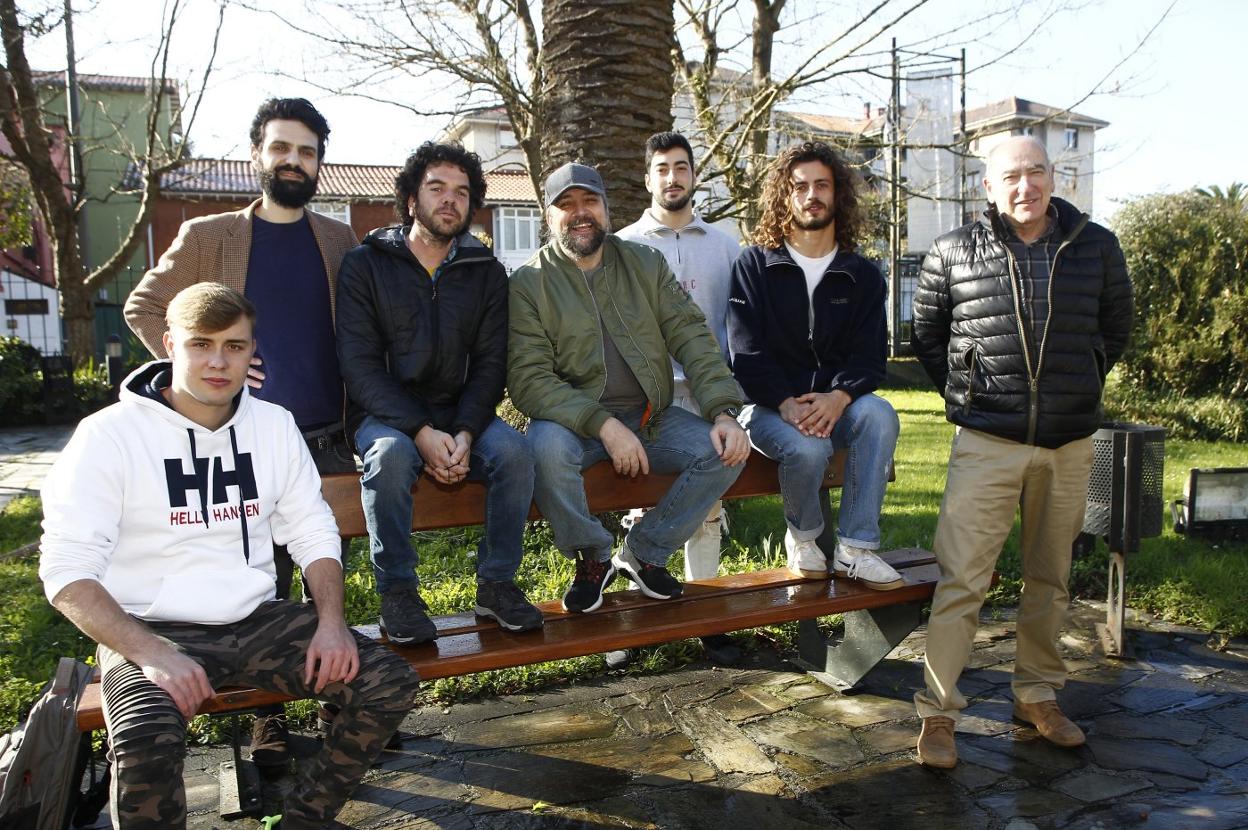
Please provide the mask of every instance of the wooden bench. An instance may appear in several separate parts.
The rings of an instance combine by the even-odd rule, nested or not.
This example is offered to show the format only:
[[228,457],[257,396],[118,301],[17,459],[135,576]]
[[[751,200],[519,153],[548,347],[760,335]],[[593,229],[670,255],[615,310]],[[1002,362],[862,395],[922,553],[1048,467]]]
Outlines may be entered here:
[[[470,612],[434,618],[440,635],[434,642],[413,646],[390,646],[409,661],[423,679],[436,679],[794,621],[799,621],[797,662],[822,681],[844,690],[856,684],[921,622],[921,605],[932,596],[938,574],[932,554],[912,549],[880,554],[901,572],[906,585],[890,591],[876,591],[847,580],[807,581],[782,568],[686,583],[682,597],[662,602],[647,599],[638,591],[612,590],[593,614],[568,614],[557,600],[538,604],[546,619],[542,630],[512,634]],[[414,488],[413,531],[481,524],[484,516],[485,485],[473,481],[447,487],[423,476]],[[617,476],[606,461],[586,470],[585,485],[591,512],[598,513],[655,505],[676,477],[658,474],[633,479]],[[223,762],[219,771],[221,817],[227,819],[257,812],[262,804],[258,770],[241,754],[238,721],[233,719],[232,761]],[[321,491],[335,513],[341,535],[350,539],[367,535],[356,474],[323,475]],[[725,500],[779,494],[777,463],[753,451],[742,474],[724,496]],[[291,699],[272,692],[249,688],[222,688],[199,708],[203,714],[238,713]],[[818,543],[829,551],[836,542],[827,490],[842,485],[844,456],[837,454],[825,474],[823,500],[825,532]],[[98,679],[86,688],[76,709],[81,732],[104,728]],[[844,614],[845,632],[839,643],[830,643],[817,626],[818,617]],[[379,639],[378,626],[356,626],[363,633]],[[777,526],[774,539],[782,539],[783,526]],[[541,518],[534,507],[529,518]]]
[[[660,602],[645,598],[640,592],[618,590],[607,593],[602,607],[591,614],[567,613],[557,600],[539,604],[546,621],[542,630],[514,634],[470,612],[434,618],[440,634],[436,641],[416,646],[392,646],[426,679],[455,676],[800,620],[798,662],[825,682],[843,689],[855,684],[920,622],[920,606],[932,595],[938,574],[932,554],[911,548],[882,554],[903,575],[905,586],[891,591],[875,591],[848,580],[806,581],[782,568],[686,583],[682,598]],[[485,486],[472,481],[445,487],[424,476],[414,488],[413,530],[431,530],[482,523]],[[585,483],[592,513],[655,505],[675,476],[620,477],[604,461],[585,472]],[[356,474],[336,474],[322,477],[323,495],[332,507],[343,537],[353,538],[367,535]],[[723,498],[736,499],[779,493],[776,463],[753,451],[742,474]],[[258,689],[224,688],[202,705],[200,713],[236,712],[287,700],[286,696]],[[83,732],[104,727],[98,682],[88,686],[78,705],[78,725]],[[846,632],[840,643],[828,644],[815,623],[817,617],[846,614]],[[843,455],[836,455],[825,478],[824,515],[830,511],[825,489],[840,486],[843,479]],[[829,515],[822,544],[830,551],[835,541]],[[375,638],[380,637],[376,624],[356,628]],[[782,526],[776,527],[775,540],[782,538]],[[530,518],[541,518],[534,508]]]

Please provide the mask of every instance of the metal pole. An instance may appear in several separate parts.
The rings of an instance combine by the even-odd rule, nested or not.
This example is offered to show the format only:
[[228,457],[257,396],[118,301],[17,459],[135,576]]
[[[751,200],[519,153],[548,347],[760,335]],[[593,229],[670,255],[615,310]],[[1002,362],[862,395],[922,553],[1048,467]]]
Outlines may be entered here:
[[968,221],[967,209],[966,162],[970,144],[967,134],[966,111],[966,50],[962,47],[960,61],[960,133],[961,137],[959,157],[959,225]]
[[900,183],[902,163],[901,154],[901,114],[899,64],[896,38],[892,38],[891,91],[889,109],[889,120],[892,132],[890,150],[890,215],[891,221],[890,244],[890,305],[889,324],[890,356],[896,356],[898,352],[901,277],[900,272],[901,242],[901,199]]
[[64,0],[64,15],[67,63],[66,73],[66,118],[68,154],[71,187],[80,199],[83,194],[85,186],[79,137],[81,127],[78,88],[72,18],[73,14],[70,0]]

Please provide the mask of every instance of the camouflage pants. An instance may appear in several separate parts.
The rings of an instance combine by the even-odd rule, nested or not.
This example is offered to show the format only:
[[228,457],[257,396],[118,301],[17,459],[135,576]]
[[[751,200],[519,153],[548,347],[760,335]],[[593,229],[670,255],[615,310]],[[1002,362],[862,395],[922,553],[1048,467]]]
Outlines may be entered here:
[[[102,671],[103,709],[111,746],[112,783],[111,808],[114,828],[184,828],[186,809],[182,776],[187,722],[165,691],[147,679],[138,667],[102,645],[96,654]],[[286,798],[282,825],[289,830],[323,827],[331,821],[410,709],[419,679],[408,663],[389,649],[358,634],[360,672],[350,684],[330,683],[318,696],[340,707],[318,754],[301,767],[297,782]],[[212,626],[176,623],[147,623],[153,631],[203,666],[213,688],[230,685],[254,686],[301,698],[314,696],[303,678],[306,649],[318,625],[314,606],[278,600],[264,603],[246,618],[234,624]]]

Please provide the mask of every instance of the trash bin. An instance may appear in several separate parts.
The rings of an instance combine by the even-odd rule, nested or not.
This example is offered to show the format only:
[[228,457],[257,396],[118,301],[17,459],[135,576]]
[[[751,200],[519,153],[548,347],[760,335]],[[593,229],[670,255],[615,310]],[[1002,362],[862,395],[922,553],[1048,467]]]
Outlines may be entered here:
[[1142,424],[1110,422],[1093,434],[1094,457],[1087,493],[1087,504],[1083,532],[1106,538],[1112,551],[1131,552],[1138,550],[1138,539],[1161,535],[1164,504],[1162,490],[1165,454],[1165,428]]
[[73,380],[73,359],[67,355],[46,355],[41,360],[43,380],[43,397],[44,419],[46,424],[56,424],[69,423],[75,420],[77,412]]
[[1138,552],[1141,538],[1159,536],[1162,528],[1165,429],[1157,426],[1115,422],[1104,424],[1093,436],[1094,459],[1087,491],[1087,506],[1083,530],[1090,538],[1105,537],[1110,551],[1106,624],[1097,624],[1105,654],[1112,657],[1130,656],[1125,636],[1125,583],[1126,553]]

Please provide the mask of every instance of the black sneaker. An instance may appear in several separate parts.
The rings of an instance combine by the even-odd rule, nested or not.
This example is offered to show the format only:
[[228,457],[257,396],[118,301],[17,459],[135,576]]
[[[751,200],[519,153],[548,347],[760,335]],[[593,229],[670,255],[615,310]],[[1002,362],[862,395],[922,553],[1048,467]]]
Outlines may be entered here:
[[482,581],[477,583],[475,611],[477,615],[494,618],[504,629],[515,632],[526,631],[542,627],[544,620],[542,613],[529,601],[521,590],[511,581]]
[[398,644],[416,644],[431,641],[437,637],[437,627],[428,616],[428,607],[421,597],[418,588],[414,583],[388,590],[381,598],[380,627],[383,634],[391,641]]
[[289,732],[285,716],[280,714],[263,715],[259,713],[253,722],[251,748],[251,760],[260,767],[275,767],[285,765],[290,758],[289,747]]
[[597,560],[593,551],[577,551],[576,556],[576,571],[572,584],[563,596],[562,605],[566,611],[585,613],[591,612],[599,608],[603,599],[603,592],[615,576],[615,569],[612,560]]
[[643,593],[650,598],[664,600],[679,597],[683,592],[683,585],[663,567],[642,562],[635,557],[625,542],[621,547],[619,552],[611,561],[617,570],[634,582]]

